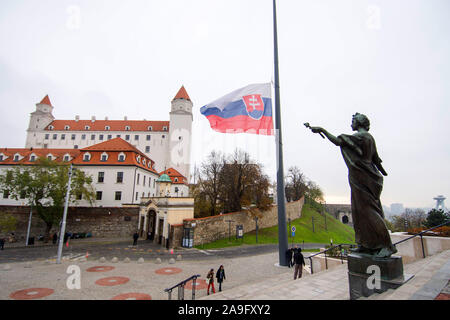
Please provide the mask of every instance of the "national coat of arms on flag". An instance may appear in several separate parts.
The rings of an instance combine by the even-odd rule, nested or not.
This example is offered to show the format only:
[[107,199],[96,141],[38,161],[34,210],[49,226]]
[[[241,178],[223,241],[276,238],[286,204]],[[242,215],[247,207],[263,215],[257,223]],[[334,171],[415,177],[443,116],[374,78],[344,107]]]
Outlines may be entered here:
[[272,105],[271,96],[271,83],[264,83],[262,84],[252,84],[234,91],[202,107],[200,111],[209,121],[211,128],[216,131],[224,133],[249,133],[267,135],[273,135]]

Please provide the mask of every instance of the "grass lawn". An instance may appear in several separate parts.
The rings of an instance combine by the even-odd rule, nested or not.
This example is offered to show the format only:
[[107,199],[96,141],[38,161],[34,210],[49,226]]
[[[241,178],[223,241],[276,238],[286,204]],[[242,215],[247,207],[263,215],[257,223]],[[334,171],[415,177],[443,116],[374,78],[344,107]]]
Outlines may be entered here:
[[[301,244],[304,240],[305,243],[317,243],[330,244],[331,240],[333,244],[346,243],[355,243],[355,237],[353,228],[342,223],[326,212],[326,229],[325,226],[325,217],[306,204],[302,207],[302,214],[301,218],[291,221],[291,227],[295,225],[296,231],[293,238],[289,229],[288,234],[288,242]],[[243,239],[235,239],[235,233],[231,233],[231,240],[227,237],[214,242],[195,246],[196,248],[205,249],[214,249],[240,245],[271,244],[278,243],[278,226],[258,230],[258,242],[256,242],[256,231],[245,233]],[[314,217],[314,232],[312,223]]]

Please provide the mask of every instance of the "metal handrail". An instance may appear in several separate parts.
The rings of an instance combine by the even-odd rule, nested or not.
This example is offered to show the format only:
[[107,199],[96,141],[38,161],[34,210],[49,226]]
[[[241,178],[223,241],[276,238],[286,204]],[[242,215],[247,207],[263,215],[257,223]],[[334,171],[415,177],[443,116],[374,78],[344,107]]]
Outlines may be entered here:
[[164,289],[164,291],[168,293],[168,299],[171,300],[172,296],[172,290],[176,288],[178,288],[178,300],[184,300],[184,288],[186,283],[191,280],[193,281],[192,286],[192,300],[196,300],[195,299],[196,279],[200,277],[200,275],[194,275],[188,278],[169,288]]
[[340,254],[341,264],[345,263],[343,261],[342,246],[344,245],[348,245],[353,246],[353,244],[337,244],[339,245],[334,245],[329,248],[312,255],[307,257],[306,258],[310,259],[310,263],[311,273],[312,275],[314,272],[313,267],[312,258],[320,254],[325,254],[325,259],[326,269],[328,269],[327,257],[326,252],[327,252],[337,247],[341,248],[340,249]]
[[427,257],[426,256],[424,248],[423,238],[423,234],[424,234],[430,231],[448,224],[450,223],[450,221],[448,221],[432,228],[425,230],[424,230],[419,233],[412,235],[412,236],[397,242],[393,244],[395,246],[399,244],[414,238],[418,236],[420,236],[421,240],[421,242],[423,258]]

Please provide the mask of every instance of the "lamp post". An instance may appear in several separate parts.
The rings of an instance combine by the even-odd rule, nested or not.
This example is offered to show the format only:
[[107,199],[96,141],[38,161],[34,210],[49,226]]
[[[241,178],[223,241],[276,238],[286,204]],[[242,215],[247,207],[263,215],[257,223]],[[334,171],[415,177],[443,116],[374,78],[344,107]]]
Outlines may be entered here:
[[258,243],[258,217],[255,216],[255,223],[256,239],[256,243]]
[[227,220],[225,221],[229,223],[229,240],[231,243],[231,223],[235,221],[232,220]]
[[58,249],[57,264],[61,264],[61,258],[63,246],[65,231],[67,215],[68,206],[70,195],[71,184],[72,172],[72,165],[71,163],[69,170],[69,176],[66,195],[65,204],[62,223],[61,222],[61,227],[59,241]]

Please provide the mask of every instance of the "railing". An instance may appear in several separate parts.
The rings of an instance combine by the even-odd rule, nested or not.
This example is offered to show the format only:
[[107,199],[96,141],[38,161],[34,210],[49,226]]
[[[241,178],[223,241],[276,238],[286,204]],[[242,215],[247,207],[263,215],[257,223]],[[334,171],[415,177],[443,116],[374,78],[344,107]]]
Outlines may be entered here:
[[353,244],[337,244],[339,245],[334,245],[327,249],[307,257],[310,261],[311,274],[315,273],[314,272],[313,267],[312,258],[320,254],[324,254],[325,256],[325,263],[326,269],[328,269],[327,252],[337,247],[339,248],[340,254],[341,264],[343,264],[343,257],[342,246],[345,245],[350,246],[350,248],[354,246]]
[[187,282],[191,281],[192,279],[192,300],[196,300],[195,299],[196,281],[199,276],[200,278],[200,275],[194,275],[182,281],[174,286],[170,288],[165,289],[164,291],[168,293],[168,300],[172,300],[172,293],[173,289],[178,288],[178,300],[184,300],[184,288]]
[[429,229],[421,231],[422,232],[412,235],[412,236],[397,242],[392,245],[397,246],[395,245],[399,244],[414,238],[418,236],[420,236],[421,240],[422,251],[423,257],[424,258],[426,257],[425,252],[423,240],[423,234],[424,234],[437,228],[441,227],[450,223],[450,221],[448,221],[444,223]]

